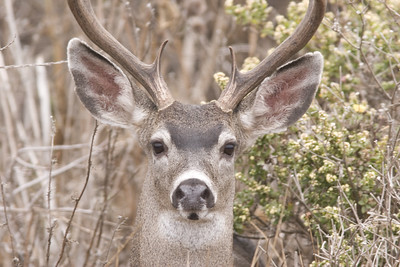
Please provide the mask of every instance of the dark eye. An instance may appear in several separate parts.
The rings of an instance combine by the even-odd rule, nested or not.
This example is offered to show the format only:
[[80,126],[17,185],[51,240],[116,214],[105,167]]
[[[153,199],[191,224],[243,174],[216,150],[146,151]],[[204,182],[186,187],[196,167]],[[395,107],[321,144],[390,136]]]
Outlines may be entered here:
[[158,141],[156,141],[152,143],[153,150],[156,155],[163,153],[165,151],[165,147],[163,143]]
[[229,156],[232,156],[234,152],[235,148],[236,145],[233,143],[229,143],[225,145],[223,149],[223,153]]

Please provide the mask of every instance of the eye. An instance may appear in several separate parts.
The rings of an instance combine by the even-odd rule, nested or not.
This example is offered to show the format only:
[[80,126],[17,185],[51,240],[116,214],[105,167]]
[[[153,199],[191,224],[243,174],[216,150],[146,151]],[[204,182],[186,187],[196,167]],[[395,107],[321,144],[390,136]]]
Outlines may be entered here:
[[153,150],[155,155],[158,155],[164,152],[165,151],[165,147],[163,143],[159,141],[156,141],[152,143]]
[[229,156],[232,156],[234,152],[236,144],[232,143],[228,143],[224,145],[223,149],[223,153]]

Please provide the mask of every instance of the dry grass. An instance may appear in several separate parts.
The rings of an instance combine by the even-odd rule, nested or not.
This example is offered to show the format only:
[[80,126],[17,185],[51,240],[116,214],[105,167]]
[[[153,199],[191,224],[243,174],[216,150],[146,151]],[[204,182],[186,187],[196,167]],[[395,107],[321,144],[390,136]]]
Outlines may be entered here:
[[[0,4],[0,208],[0,266],[117,266],[124,266],[128,264],[131,241],[135,233],[133,223],[140,189],[144,175],[143,153],[129,131],[98,125],[83,107],[74,93],[72,81],[66,63],[66,49],[68,41],[74,37],[86,39],[71,15],[65,1],[15,0],[2,0]],[[250,29],[237,29],[231,18],[224,14],[222,1],[202,0],[171,1],[167,0],[91,0],[100,20],[113,35],[145,62],[152,62],[160,44],[166,39],[170,40],[164,52],[162,67],[165,79],[174,96],[182,102],[193,103],[216,98],[220,93],[212,77],[216,71],[230,72],[229,44],[235,49],[239,62],[248,55],[262,57],[274,43],[267,39],[259,39],[258,34]],[[331,244],[319,244],[309,254],[335,262],[335,256],[353,251],[343,252],[341,245],[347,231],[340,231],[330,239]],[[281,261],[285,262],[283,243],[279,236],[287,230],[280,224],[271,234],[258,234],[268,240],[266,248]],[[371,218],[356,226],[358,231],[365,232],[375,228],[390,231],[390,222],[376,220],[380,215],[371,213]],[[375,244],[386,244],[367,251],[399,250],[398,246],[391,244],[377,235]],[[392,203],[383,198],[400,201],[398,192],[388,190],[382,193],[382,197],[376,203]],[[382,188],[389,188],[395,178],[388,170],[384,170]],[[391,207],[382,205],[380,214],[391,214]],[[354,255],[355,266],[358,256]],[[327,234],[321,228],[321,235]]]
[[[100,125],[95,136],[95,122],[79,102],[74,93],[66,62],[66,48],[68,40],[74,37],[85,38],[68,10],[66,1],[18,1],[5,0],[0,3],[0,168],[1,190],[0,266],[10,266],[11,262],[18,266],[96,266],[108,263],[112,265],[126,265],[129,257],[130,240],[135,231],[132,226],[143,173],[143,154],[129,132]],[[184,102],[197,102],[217,97],[219,91],[212,78],[215,70],[230,71],[227,42],[233,43],[240,56],[246,56],[249,50],[259,52],[240,40],[246,40],[249,33],[234,34],[232,21],[224,15],[222,1],[184,1],[178,5],[172,1],[111,1],[92,1],[98,16],[104,25],[125,45],[146,62],[152,61],[160,43],[166,39],[170,40],[164,54],[163,65],[166,80],[174,95]]]

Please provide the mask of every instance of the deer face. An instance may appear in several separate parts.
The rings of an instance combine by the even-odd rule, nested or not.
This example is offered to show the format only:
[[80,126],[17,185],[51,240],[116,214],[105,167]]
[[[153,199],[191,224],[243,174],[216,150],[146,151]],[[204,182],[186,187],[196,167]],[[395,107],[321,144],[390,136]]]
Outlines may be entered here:
[[146,149],[149,160],[149,179],[154,180],[154,189],[162,194],[159,198],[159,205],[165,209],[176,213],[178,219],[182,218],[188,220],[206,220],[210,211],[225,209],[227,204],[232,202],[233,194],[228,192],[233,192],[233,186],[234,162],[240,146],[230,114],[225,113],[213,103],[198,106],[194,105],[184,105],[175,101],[171,106],[159,112],[157,118],[158,122],[156,127],[144,137],[142,146]]
[[[218,100],[199,106],[181,104],[173,99],[160,73],[160,60],[164,42],[154,63],[148,64],[141,61],[104,29],[95,16],[89,0],[68,0],[69,6],[77,21],[88,37],[116,61],[132,77],[128,79],[118,67],[77,39],[72,39],[68,46],[68,62],[76,87],[76,92],[83,104],[97,120],[110,125],[136,129],[142,148],[146,151],[149,163],[147,176],[144,183],[137,217],[141,230],[133,258],[139,260],[137,265],[154,266],[160,264],[157,253],[172,266],[189,265],[189,256],[193,254],[190,263],[202,267],[206,261],[216,266],[232,266],[232,237],[234,184],[234,161],[238,154],[251,144],[260,135],[283,130],[301,117],[310,105],[321,78],[323,58],[318,52],[308,54],[281,67],[286,61],[306,45],[316,31],[324,15],[327,0],[311,0],[306,15],[292,35],[251,71],[242,74],[236,67],[235,56],[231,48],[232,68],[230,81]],[[136,83],[142,84],[144,90],[137,88]]]
[[263,81],[258,88],[245,97],[233,110],[225,111],[218,100],[204,105],[186,105],[173,101],[161,109],[140,89],[134,86],[119,68],[78,39],[72,39],[68,47],[69,67],[75,81],[77,94],[82,102],[95,118],[107,124],[136,129],[142,148],[146,151],[149,164],[145,187],[159,208],[175,220],[206,221],[222,211],[231,213],[234,193],[234,162],[237,155],[252,143],[254,139],[263,134],[280,131],[296,121],[303,115],[311,103],[320,80],[322,69],[322,57],[318,52],[306,55],[278,69],[275,74]]

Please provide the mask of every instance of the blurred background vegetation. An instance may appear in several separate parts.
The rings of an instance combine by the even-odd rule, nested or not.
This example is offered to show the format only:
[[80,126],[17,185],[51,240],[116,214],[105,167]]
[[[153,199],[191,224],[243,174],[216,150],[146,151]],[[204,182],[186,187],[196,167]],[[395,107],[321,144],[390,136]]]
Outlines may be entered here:
[[[238,193],[235,203],[235,230],[238,235],[260,239],[269,266],[283,265],[290,266],[400,266],[400,230],[399,149],[398,140],[399,136],[400,0],[378,0],[364,1],[330,0],[326,16],[316,35],[302,52],[320,51],[325,59],[324,73],[317,98],[305,116],[285,133],[265,135],[239,160],[237,168]],[[132,226],[135,214],[135,208],[146,166],[136,140],[129,132],[99,125],[92,154],[92,169],[87,166],[95,122],[76,98],[65,60],[68,40],[77,37],[87,40],[72,17],[65,1],[37,0],[0,0],[0,177],[1,181],[0,238],[0,265],[43,266],[49,265],[74,266],[126,265],[129,257],[130,241],[135,232]],[[233,47],[244,69],[251,68],[291,33],[304,15],[308,2],[245,0],[238,1],[186,0],[91,0],[98,18],[113,35],[146,63],[153,60],[160,44],[168,38],[162,66],[165,79],[175,98],[186,103],[198,103],[216,98],[227,79],[231,68],[228,45]],[[89,168],[91,172],[88,185],[80,199]]]

